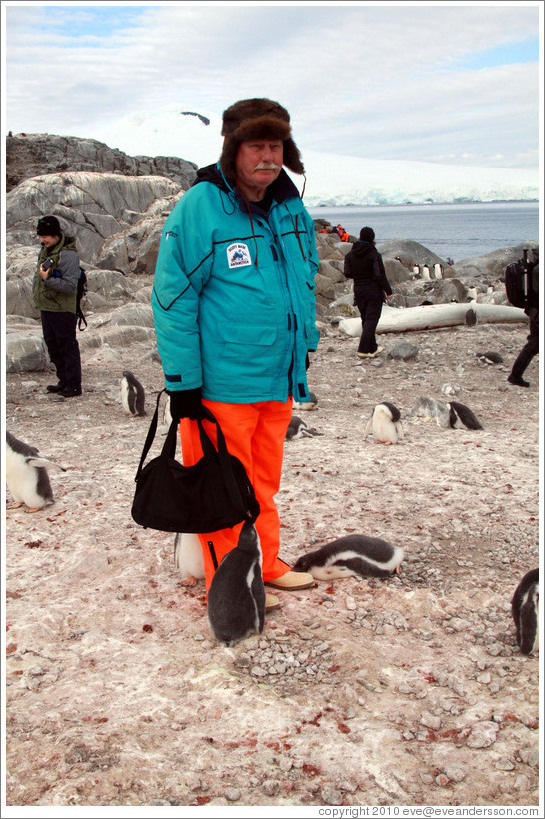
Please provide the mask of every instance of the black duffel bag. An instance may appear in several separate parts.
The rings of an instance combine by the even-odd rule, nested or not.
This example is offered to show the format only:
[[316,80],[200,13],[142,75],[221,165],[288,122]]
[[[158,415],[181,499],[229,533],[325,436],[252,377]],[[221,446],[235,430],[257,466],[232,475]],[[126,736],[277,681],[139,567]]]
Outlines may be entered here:
[[255,522],[260,510],[259,504],[242,462],[228,452],[224,436],[218,422],[208,408],[203,407],[203,418],[216,424],[217,432],[217,449],[205,431],[201,418],[198,422],[203,456],[194,466],[184,466],[175,459],[178,425],[176,420],[172,421],[160,455],[143,466],[156,434],[160,400],[163,389],[158,395],[156,409],[148,433],[135,479],[136,487],[131,513],[134,521],[144,527],[168,532],[197,533],[211,532],[232,527],[244,521]]

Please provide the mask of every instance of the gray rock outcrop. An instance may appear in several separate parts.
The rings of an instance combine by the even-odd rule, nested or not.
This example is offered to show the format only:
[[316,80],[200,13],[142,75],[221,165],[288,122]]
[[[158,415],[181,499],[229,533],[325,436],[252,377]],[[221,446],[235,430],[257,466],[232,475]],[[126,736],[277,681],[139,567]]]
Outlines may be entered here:
[[[76,237],[80,258],[83,263],[93,263],[130,274],[135,267],[155,264],[149,253],[148,235],[156,237],[166,216],[183,192],[175,182],[159,176],[131,177],[108,173],[84,172],[69,172],[45,175],[26,180],[6,196],[6,222],[8,245],[38,246],[35,233],[37,220],[46,213],[56,215],[66,233]],[[102,249],[106,242],[120,236],[122,251],[113,265],[111,251]],[[138,247],[144,245],[146,262],[139,265],[140,257]]]
[[6,192],[10,191],[27,179],[46,174],[79,171],[109,173],[115,173],[130,176],[161,176],[166,177],[177,183],[182,189],[187,190],[195,179],[197,167],[194,163],[175,157],[150,157],[140,156],[132,157],[97,140],[45,134],[20,134],[8,136],[6,140]]

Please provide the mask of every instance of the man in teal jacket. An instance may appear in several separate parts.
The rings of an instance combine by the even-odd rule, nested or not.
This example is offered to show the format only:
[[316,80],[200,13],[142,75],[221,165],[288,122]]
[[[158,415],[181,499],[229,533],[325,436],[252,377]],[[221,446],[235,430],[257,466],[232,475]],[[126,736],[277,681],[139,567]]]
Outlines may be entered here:
[[[250,99],[237,102],[223,113],[223,151],[218,163],[199,170],[193,187],[184,193],[165,222],[156,266],[152,302],[157,339],[173,418],[180,419],[184,464],[194,463],[202,454],[196,421],[204,404],[220,422],[230,452],[243,462],[262,509],[256,523],[263,555],[263,578],[266,584],[280,589],[302,589],[314,584],[310,574],[293,572],[278,558],[280,525],[274,498],[280,483],[284,442],[293,402],[310,400],[306,375],[309,351],[316,351],[319,335],[316,326],[314,279],[318,266],[313,221],[303,205],[298,190],[282,166],[301,175],[305,171],[291,134],[289,113],[276,102],[266,99]],[[208,544],[211,540],[218,561],[237,544],[239,528],[201,535],[208,588],[214,571]],[[268,594],[268,608],[277,601]]]

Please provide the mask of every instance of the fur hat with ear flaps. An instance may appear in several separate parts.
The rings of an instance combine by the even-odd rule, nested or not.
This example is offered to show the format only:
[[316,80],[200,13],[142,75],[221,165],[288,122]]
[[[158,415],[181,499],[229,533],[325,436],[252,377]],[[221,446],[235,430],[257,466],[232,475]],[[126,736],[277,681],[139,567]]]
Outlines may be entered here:
[[295,173],[304,175],[304,167],[297,147],[291,137],[290,118],[286,109],[276,102],[265,98],[255,98],[237,102],[224,111],[223,116],[222,134],[224,141],[220,162],[221,169],[227,177],[234,179],[236,175],[235,161],[238,148],[242,141],[268,139],[281,140],[283,144],[283,165]]

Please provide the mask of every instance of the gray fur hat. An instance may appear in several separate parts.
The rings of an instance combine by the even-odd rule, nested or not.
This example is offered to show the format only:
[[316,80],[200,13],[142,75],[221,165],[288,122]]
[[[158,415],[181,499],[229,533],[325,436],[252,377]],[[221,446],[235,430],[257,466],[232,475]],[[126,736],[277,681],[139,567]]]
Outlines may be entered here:
[[235,163],[238,148],[242,141],[257,139],[278,139],[283,141],[283,164],[290,170],[298,174],[304,174],[304,168],[299,151],[291,136],[290,119],[288,112],[277,102],[264,98],[254,98],[237,102],[224,111],[223,115],[222,134],[224,141],[220,162],[221,169],[228,178],[234,179],[236,174]]

